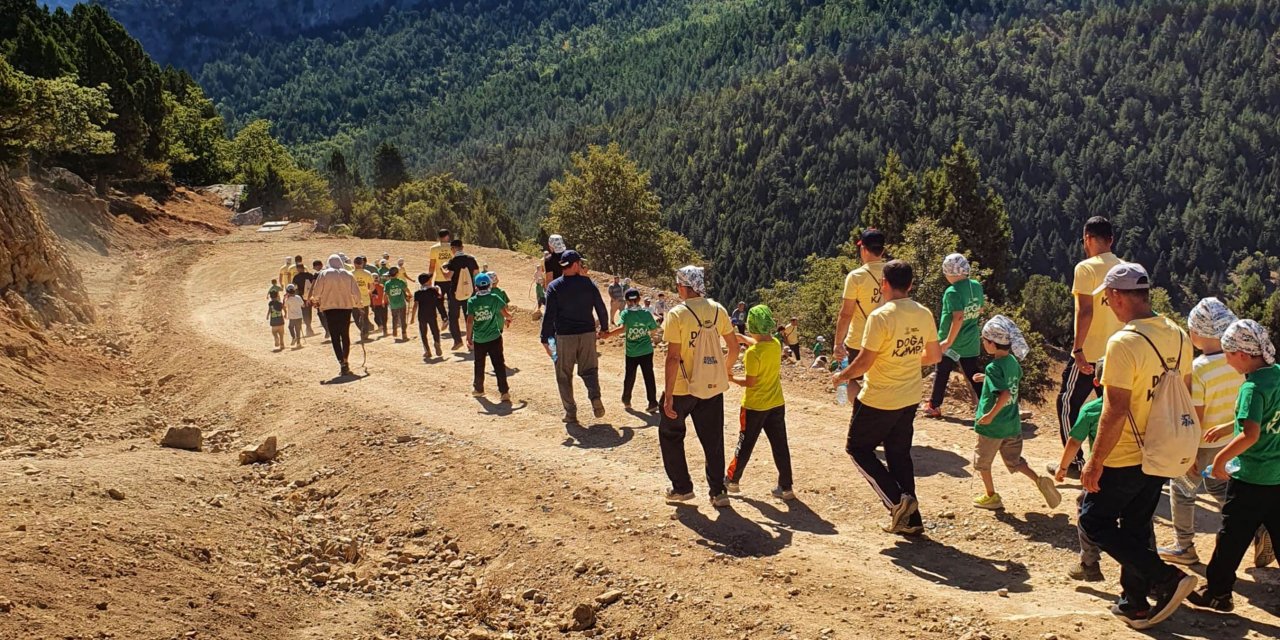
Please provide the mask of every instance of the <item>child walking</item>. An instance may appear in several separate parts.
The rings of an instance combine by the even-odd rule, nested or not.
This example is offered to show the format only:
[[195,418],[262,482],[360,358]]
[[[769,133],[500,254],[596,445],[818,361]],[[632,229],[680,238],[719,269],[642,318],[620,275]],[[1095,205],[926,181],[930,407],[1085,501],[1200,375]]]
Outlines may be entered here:
[[792,469],[786,431],[785,403],[780,381],[781,361],[783,357],[782,343],[769,333],[776,326],[771,310],[766,305],[757,305],[748,310],[746,322],[748,335],[744,339],[749,345],[744,356],[744,376],[731,376],[731,381],[745,388],[740,414],[740,433],[734,456],[726,471],[725,484],[729,492],[736,493],[740,491],[740,482],[755,445],[762,430],[769,441],[778,475],[777,484],[771,492],[774,497],[784,500],[794,500]]
[[407,307],[408,287],[406,282],[400,277],[399,268],[394,266],[389,269],[388,276],[384,285],[385,296],[387,300],[390,311],[392,327],[392,336],[397,337],[402,342],[408,341],[407,332]]
[[1247,378],[1238,394],[1234,422],[1213,427],[1204,438],[1211,442],[1235,435],[1214,457],[1210,473],[1211,478],[1227,482],[1226,501],[1222,509],[1222,524],[1217,535],[1215,549],[1206,572],[1206,586],[1188,596],[1187,601],[1196,606],[1226,612],[1233,611],[1232,593],[1239,564],[1261,525],[1272,535],[1280,533],[1280,366],[1276,366],[1276,350],[1266,329],[1253,320],[1238,320],[1230,325],[1221,337],[1221,346],[1231,367]]
[[974,374],[973,381],[982,384],[975,427],[978,439],[975,451],[974,466],[982,478],[985,492],[974,499],[974,507],[995,510],[1003,507],[1001,498],[994,488],[991,469],[995,456],[999,454],[1010,473],[1021,473],[1033,481],[1041,493],[1050,509],[1056,508],[1062,499],[1051,477],[1037,475],[1022,456],[1022,432],[1018,402],[1018,394],[1022,371],[1017,358],[1025,357],[1029,349],[1021,332],[1013,321],[1003,315],[997,315],[988,321],[981,330],[981,342],[983,349],[994,358],[983,373]]
[[[428,361],[432,356],[431,347],[433,343],[437,357],[443,357],[438,320],[438,314],[443,296],[440,289],[432,283],[432,274],[420,273],[417,279],[421,288],[413,294],[413,312],[409,322],[418,321],[419,331],[424,350],[423,360]],[[433,340],[428,343],[427,336],[428,329]]]
[[284,301],[284,305],[288,322],[288,328],[291,340],[291,346],[295,348],[301,348],[302,342],[304,303],[301,296],[297,295],[296,286],[291,284],[286,287],[286,295]]
[[465,304],[466,328],[466,340],[468,348],[474,352],[474,370],[473,397],[484,397],[485,357],[492,361],[497,381],[497,386],[503,402],[510,402],[510,397],[503,348],[502,334],[504,327],[510,324],[513,317],[504,298],[492,292],[492,281],[488,273],[480,273],[474,277],[475,291]]
[[[1056,467],[1055,483],[1063,483],[1071,463],[1083,445],[1086,441],[1091,449],[1096,438],[1103,405],[1103,396],[1100,382],[1105,360],[1099,359],[1094,368],[1094,384],[1098,389],[1098,397],[1082,405],[1076,421],[1069,433],[1060,462]],[[1084,534],[1083,530],[1077,527],[1077,531],[1080,548],[1080,562],[1068,570],[1068,576],[1075,580],[1089,582],[1100,582],[1104,580],[1100,565],[1101,549]],[[1077,494],[1077,513],[1085,495],[1083,491]]]
[[273,290],[269,292],[269,299],[267,315],[267,319],[271,328],[274,344],[277,351],[282,351],[285,347],[284,340],[285,318],[284,307],[280,300],[278,291]]
[[625,408],[630,410],[632,393],[635,384],[637,368],[643,374],[648,403],[646,413],[656,413],[659,409],[653,365],[653,356],[654,350],[651,333],[660,327],[648,310],[640,306],[640,292],[635,289],[629,289],[624,295],[626,305],[620,315],[620,325],[608,332],[609,337],[625,332],[625,370],[622,400]]

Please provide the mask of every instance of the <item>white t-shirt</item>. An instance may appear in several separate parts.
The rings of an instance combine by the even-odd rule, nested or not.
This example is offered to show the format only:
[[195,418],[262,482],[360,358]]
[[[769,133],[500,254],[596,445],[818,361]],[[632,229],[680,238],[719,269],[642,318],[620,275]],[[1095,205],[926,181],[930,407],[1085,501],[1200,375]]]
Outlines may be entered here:
[[287,314],[287,319],[292,320],[299,320],[303,319],[303,309],[304,305],[301,296],[288,296],[284,301]]

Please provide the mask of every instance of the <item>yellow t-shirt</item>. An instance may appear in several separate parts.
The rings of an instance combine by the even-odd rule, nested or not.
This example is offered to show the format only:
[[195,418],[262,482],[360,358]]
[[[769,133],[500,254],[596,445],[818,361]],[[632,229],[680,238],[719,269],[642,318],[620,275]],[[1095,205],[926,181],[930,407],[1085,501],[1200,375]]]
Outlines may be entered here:
[[352,272],[357,284],[360,295],[361,307],[367,307],[371,305],[371,295],[374,283],[374,276],[363,268],[357,267]]
[[868,316],[861,348],[878,354],[866,377],[858,398],[864,405],[883,410],[896,410],[920,403],[922,388],[921,363],[927,343],[937,343],[937,329],[932,313],[925,307],[910,299],[899,299],[885,303]]
[[1147,421],[1150,413],[1154,388],[1164,370],[1154,348],[1141,336],[1130,330],[1139,331],[1153,343],[1163,357],[1165,366],[1171,368],[1178,366],[1184,376],[1192,373],[1192,345],[1186,334],[1177,325],[1161,316],[1132,321],[1114,334],[1107,343],[1102,385],[1131,391],[1129,411],[1133,423],[1126,419],[1118,442],[1104,463],[1106,467],[1127,467],[1142,464],[1142,454],[1134,434],[1134,428],[1141,435],[1145,435]]
[[451,248],[448,244],[442,243],[437,243],[429,249],[429,260],[436,260],[436,267],[433,276],[435,284],[448,281],[448,279],[443,270],[444,265],[450,261],[453,256]]
[[[1201,427],[1206,431],[1213,427],[1235,420],[1236,401],[1240,388],[1245,383],[1245,377],[1239,373],[1226,362],[1225,354],[1218,353],[1211,355],[1202,355],[1194,359],[1192,377],[1192,398],[1194,406],[1204,407],[1204,419]],[[1230,442],[1229,437],[1210,443],[1202,442],[1201,448],[1219,448]]]
[[799,340],[798,331],[798,326],[788,324],[783,326],[782,335],[787,345],[793,345],[798,344]]
[[846,300],[856,300],[858,304],[854,311],[845,340],[845,346],[850,349],[861,350],[868,315],[882,305],[882,294],[879,286],[883,278],[884,261],[879,261],[860,266],[849,273],[846,278],[842,297]]
[[[681,372],[677,374],[673,392],[674,396],[695,395],[700,398],[710,398],[727,390],[729,384],[727,371],[724,366],[722,348],[718,345],[715,350],[722,357],[714,362],[714,368],[708,363],[696,362],[694,336],[704,330],[713,330],[718,336],[725,336],[736,332],[730,321],[730,314],[717,302],[701,297],[687,300],[675,306],[666,313],[662,327],[664,342],[680,344]],[[699,393],[691,393],[688,377],[693,377]]]
[[1082,346],[1085,359],[1091,363],[1095,363],[1104,355],[1109,338],[1121,328],[1121,324],[1109,307],[1105,291],[1094,295],[1093,293],[1102,283],[1110,268],[1123,261],[1112,253],[1108,252],[1082,261],[1075,266],[1072,290],[1072,295],[1085,295],[1093,297],[1093,315],[1085,341]]
[[746,389],[743,396],[742,408],[754,411],[765,411],[785,405],[780,379],[782,348],[776,339],[771,338],[748,348],[744,356],[744,372],[747,377],[755,377],[755,386]]

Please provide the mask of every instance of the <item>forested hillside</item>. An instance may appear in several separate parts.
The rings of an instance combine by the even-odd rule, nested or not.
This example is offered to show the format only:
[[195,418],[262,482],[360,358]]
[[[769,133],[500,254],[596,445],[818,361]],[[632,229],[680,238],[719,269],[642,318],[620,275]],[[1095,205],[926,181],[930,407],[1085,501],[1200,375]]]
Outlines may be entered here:
[[289,38],[247,34],[227,45],[230,53],[191,70],[233,123],[269,116],[286,142],[313,164],[340,148],[367,172],[375,146],[388,139],[401,147],[412,170],[450,170],[467,183],[492,188],[529,231],[547,212],[548,185],[588,143],[618,142],[650,174],[668,225],[688,236],[715,263],[720,297],[743,297],[777,280],[796,276],[807,254],[832,255],[854,227],[887,152],[895,149],[912,172],[927,169],[960,137],[975,154],[989,184],[1005,201],[1014,233],[1012,283],[1036,272],[1063,279],[1078,256],[1078,225],[1091,214],[1110,215],[1121,228],[1120,252],[1153,268],[1177,301],[1222,288],[1231,263],[1256,251],[1280,254],[1280,226],[1274,202],[1280,182],[1280,83],[1276,36],[1280,5],[1262,0],[1013,1],[589,0],[501,2],[408,2]]

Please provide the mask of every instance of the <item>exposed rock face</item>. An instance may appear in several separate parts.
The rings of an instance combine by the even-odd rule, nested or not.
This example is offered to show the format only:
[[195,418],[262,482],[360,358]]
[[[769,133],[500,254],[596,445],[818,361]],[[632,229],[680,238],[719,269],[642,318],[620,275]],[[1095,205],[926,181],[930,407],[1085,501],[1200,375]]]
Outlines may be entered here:
[[4,297],[4,305],[33,321],[46,325],[53,322],[88,321],[92,319],[93,309],[84,290],[80,273],[73,268],[56,236],[44,218],[11,178],[0,174],[0,297]]
[[261,206],[244,212],[238,213],[233,216],[231,220],[233,224],[240,226],[253,225],[260,225],[263,221],[263,212]]

